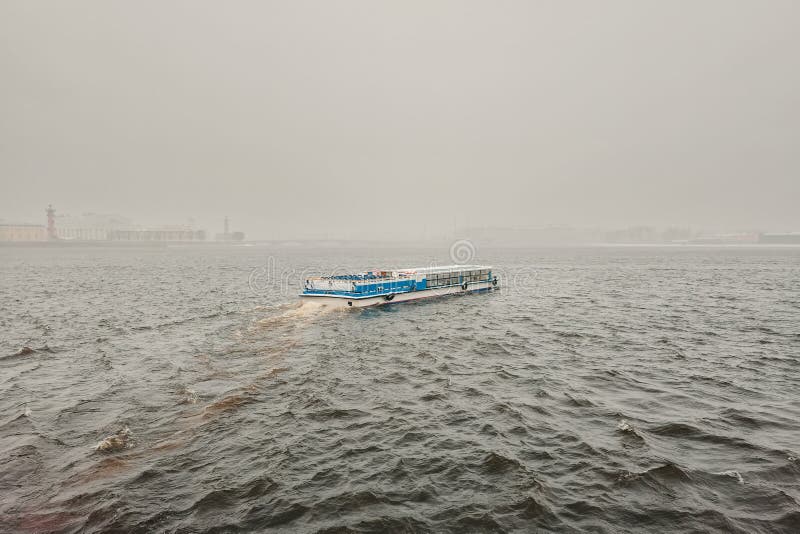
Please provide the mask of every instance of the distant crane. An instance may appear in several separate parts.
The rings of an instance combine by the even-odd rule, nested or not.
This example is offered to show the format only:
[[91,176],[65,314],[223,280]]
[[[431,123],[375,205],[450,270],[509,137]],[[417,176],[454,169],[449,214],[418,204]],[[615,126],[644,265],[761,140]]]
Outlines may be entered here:
[[245,236],[243,232],[235,231],[237,232],[230,232],[230,224],[229,217],[225,215],[224,222],[224,232],[220,234],[216,234],[215,241],[224,241],[228,242],[233,241],[243,241]]

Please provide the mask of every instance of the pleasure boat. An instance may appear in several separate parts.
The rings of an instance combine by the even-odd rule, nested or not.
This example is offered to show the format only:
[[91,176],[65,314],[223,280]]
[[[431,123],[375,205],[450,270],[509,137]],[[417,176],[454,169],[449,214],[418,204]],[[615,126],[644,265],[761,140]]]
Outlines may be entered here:
[[499,288],[497,277],[492,275],[492,266],[474,265],[451,265],[451,266],[369,271],[356,274],[313,277],[305,280],[303,292],[299,295],[303,301],[312,301],[336,307],[362,307],[401,302],[445,295],[469,293],[495,290]]

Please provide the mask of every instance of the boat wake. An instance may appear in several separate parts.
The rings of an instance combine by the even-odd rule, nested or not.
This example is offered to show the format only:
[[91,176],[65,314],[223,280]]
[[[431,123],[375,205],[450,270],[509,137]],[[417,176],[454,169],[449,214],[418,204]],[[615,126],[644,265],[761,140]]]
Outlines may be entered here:
[[318,317],[334,310],[334,308],[318,302],[312,301],[301,301],[301,302],[285,306],[282,312],[278,314],[257,320],[257,325],[261,327],[276,327],[286,325],[294,326],[298,323],[305,323]]
[[[257,400],[258,391],[290,368],[282,364],[282,358],[301,342],[295,334],[295,327],[307,326],[309,322],[333,310],[329,306],[312,302],[295,303],[272,308],[279,313],[256,320],[250,336],[238,343],[248,343],[245,353],[257,355],[262,363],[260,370],[250,369],[246,380],[242,380],[242,386],[229,391],[220,397],[197,408],[200,395],[196,389],[184,385],[179,389],[181,412],[178,416],[178,428],[146,448],[134,450],[130,440],[131,432],[127,427],[107,437],[95,446],[95,451],[117,455],[112,469],[108,469],[109,459],[105,458],[94,466],[78,474],[75,481],[82,483],[116,476],[136,467],[134,460],[152,457],[189,446],[199,435],[202,428],[222,417],[226,417]],[[208,354],[202,354],[198,360],[203,370],[203,380],[236,379],[235,373],[217,368]],[[241,347],[237,347],[227,355],[243,351]],[[266,308],[255,308],[252,312],[261,313]],[[264,329],[269,328],[269,336],[265,340]],[[269,346],[263,347],[263,341],[267,341]],[[252,346],[254,341],[262,347]]]

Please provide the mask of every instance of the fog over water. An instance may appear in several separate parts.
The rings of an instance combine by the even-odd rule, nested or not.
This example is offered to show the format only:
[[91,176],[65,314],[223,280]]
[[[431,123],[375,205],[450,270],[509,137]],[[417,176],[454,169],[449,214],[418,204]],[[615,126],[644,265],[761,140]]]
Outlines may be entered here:
[[800,228],[796,199],[800,193],[800,71],[798,67],[800,4],[794,1],[609,2],[233,2],[34,2],[6,0],[0,4],[0,220],[43,223],[43,208],[51,202],[63,213],[120,213],[144,224],[183,223],[193,217],[199,226],[218,231],[225,213],[253,239],[312,237],[418,239],[447,232],[455,226],[625,225],[689,225],[716,229],[785,231]]

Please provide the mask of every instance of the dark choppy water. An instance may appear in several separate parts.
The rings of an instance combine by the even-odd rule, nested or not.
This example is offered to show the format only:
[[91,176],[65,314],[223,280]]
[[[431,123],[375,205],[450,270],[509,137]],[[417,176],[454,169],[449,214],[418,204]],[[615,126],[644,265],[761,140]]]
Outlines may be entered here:
[[[308,269],[428,264],[436,251],[316,251],[258,248],[5,248],[0,248],[0,530],[19,532],[225,532],[273,530],[287,532],[528,532],[799,532],[800,518],[800,248],[613,248],[482,251],[479,258],[499,268],[503,291],[363,311],[331,312],[295,307],[297,274]],[[99,453],[94,446],[126,426],[130,432],[123,450]],[[272,255],[276,263],[252,277],[256,293],[247,285],[252,271]],[[14,356],[26,344],[37,352]]]

